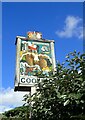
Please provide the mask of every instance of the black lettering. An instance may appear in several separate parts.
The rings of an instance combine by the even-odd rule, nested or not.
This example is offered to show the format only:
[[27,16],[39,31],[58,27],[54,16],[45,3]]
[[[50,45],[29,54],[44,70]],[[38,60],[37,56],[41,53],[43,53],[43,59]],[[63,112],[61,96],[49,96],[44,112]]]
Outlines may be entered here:
[[36,79],[34,77],[32,80],[32,83],[36,83]]
[[21,78],[21,82],[24,83],[25,83],[25,78]]
[[28,77],[26,80],[27,83],[30,83],[31,81],[30,77],[29,79]]

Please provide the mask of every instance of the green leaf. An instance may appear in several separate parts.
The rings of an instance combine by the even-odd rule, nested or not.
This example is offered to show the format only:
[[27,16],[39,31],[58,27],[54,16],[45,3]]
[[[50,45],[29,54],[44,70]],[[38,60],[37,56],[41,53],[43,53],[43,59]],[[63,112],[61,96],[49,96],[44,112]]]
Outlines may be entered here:
[[64,102],[64,106],[68,105],[70,101],[69,99]]

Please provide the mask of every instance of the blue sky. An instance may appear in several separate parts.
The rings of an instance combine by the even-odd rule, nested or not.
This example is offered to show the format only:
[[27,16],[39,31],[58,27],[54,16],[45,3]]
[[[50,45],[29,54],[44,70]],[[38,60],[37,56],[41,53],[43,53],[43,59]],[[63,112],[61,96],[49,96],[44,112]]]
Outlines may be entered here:
[[[26,38],[26,33],[29,31],[40,31],[42,34],[44,39],[51,39],[55,40],[55,50],[56,60],[60,61],[61,63],[65,61],[65,58],[66,54],[75,50],[78,51],[83,52],[83,43],[82,36],[83,30],[82,32],[83,16],[83,3],[77,2],[52,2],[39,2],[41,3],[35,2],[3,2],[2,5],[2,66],[2,87],[6,94],[6,90],[10,91],[13,90],[14,86],[15,69],[16,55],[16,49],[15,42],[16,36],[25,36]],[[11,94],[13,91],[10,93]]]

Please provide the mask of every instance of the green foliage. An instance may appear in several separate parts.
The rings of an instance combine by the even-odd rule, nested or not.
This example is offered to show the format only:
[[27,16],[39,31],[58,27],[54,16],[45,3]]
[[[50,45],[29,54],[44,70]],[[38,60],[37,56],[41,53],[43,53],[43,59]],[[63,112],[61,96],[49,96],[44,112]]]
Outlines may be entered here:
[[20,106],[22,107],[18,107],[11,110],[7,111],[4,113],[3,114],[2,120],[15,120],[13,119],[20,120],[30,120],[28,118],[30,117],[28,116],[29,114],[28,106]]
[[[5,116],[1,119],[4,120],[12,120],[16,119],[25,120],[29,120],[30,114],[32,120],[85,120],[85,54],[80,54],[75,51],[70,53],[66,56],[66,60],[65,63],[59,64],[61,63],[57,62],[56,67],[56,71],[54,75],[50,75],[50,77],[47,77],[40,74],[39,76],[37,88],[37,92],[33,95],[32,96],[26,95],[24,97],[24,101],[26,101],[26,106],[19,107],[8,111],[3,114]],[[42,75],[42,79],[41,81],[41,77]]]
[[57,65],[55,75],[52,75],[48,78],[43,78],[42,83],[40,78],[38,81],[38,87],[37,91],[34,95],[29,98],[30,97],[25,97],[25,101],[26,99],[28,104],[31,102],[32,102],[31,111],[32,120],[85,120],[85,54],[81,54],[74,51],[73,53],[69,53],[66,57],[66,59],[65,63],[61,64],[58,61]]

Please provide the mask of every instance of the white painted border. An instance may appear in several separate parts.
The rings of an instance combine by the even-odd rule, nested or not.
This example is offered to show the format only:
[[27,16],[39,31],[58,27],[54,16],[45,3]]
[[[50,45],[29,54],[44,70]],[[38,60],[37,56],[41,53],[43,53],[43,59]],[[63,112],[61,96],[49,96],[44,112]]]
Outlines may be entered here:
[[52,59],[53,71],[54,73],[56,70],[56,66],[55,55],[54,46],[54,42],[52,42],[50,43],[51,47],[51,53]]
[[17,38],[16,51],[16,72],[15,77],[16,75],[15,80],[15,86],[17,86],[20,82],[19,78],[20,80],[20,62],[19,64],[20,60],[20,54],[19,56],[20,52],[20,46],[21,48],[20,44],[21,46],[21,41],[20,37]]

